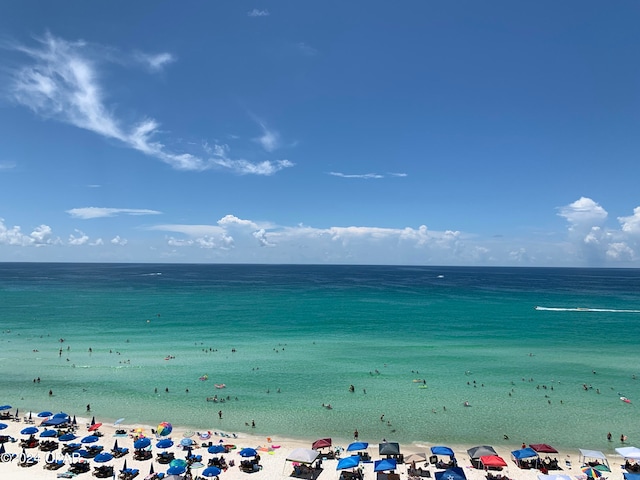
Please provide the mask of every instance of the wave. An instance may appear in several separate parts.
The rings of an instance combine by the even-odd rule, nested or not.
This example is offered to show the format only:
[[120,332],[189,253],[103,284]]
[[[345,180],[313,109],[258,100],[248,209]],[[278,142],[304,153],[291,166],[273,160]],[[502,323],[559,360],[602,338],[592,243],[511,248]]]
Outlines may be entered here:
[[555,311],[583,312],[597,312],[620,313],[640,313],[640,310],[618,309],[587,308],[578,307],[578,308],[547,307],[540,306],[536,306],[534,310]]

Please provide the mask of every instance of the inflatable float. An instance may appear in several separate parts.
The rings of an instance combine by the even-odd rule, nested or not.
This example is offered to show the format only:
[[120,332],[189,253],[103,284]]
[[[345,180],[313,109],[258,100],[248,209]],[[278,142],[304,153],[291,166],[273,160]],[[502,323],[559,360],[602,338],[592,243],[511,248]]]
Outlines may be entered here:
[[206,374],[200,377],[199,378],[200,381],[204,381],[208,380],[208,375]]
[[224,384],[214,384],[215,388],[220,389],[226,388],[226,385]]
[[626,403],[631,403],[631,399],[630,401],[627,397],[622,396],[621,395],[620,400]]

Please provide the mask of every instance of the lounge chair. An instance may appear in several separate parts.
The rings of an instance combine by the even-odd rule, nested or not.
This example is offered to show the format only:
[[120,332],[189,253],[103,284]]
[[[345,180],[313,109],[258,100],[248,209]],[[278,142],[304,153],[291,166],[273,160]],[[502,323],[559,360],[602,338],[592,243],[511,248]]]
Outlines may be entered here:
[[43,468],[49,470],[56,470],[60,468],[65,464],[64,460],[54,460],[56,461],[46,462]]

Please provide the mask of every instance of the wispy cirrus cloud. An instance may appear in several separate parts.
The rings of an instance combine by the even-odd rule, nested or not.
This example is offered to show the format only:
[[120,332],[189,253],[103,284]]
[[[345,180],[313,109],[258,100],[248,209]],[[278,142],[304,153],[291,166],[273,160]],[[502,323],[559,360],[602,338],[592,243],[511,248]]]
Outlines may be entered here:
[[247,13],[247,16],[252,17],[265,17],[270,15],[269,11],[265,9],[263,10],[259,10],[261,9],[254,8]]
[[335,172],[331,171],[333,172],[328,172],[328,174],[334,176],[344,178],[368,179],[379,179],[384,178],[384,175],[375,173],[357,174],[347,174],[339,172]]
[[306,43],[304,42],[298,42],[296,45],[297,50],[301,53],[306,56],[314,56],[318,54],[318,50],[312,47]]
[[250,174],[270,176],[283,169],[293,167],[294,163],[286,159],[272,161],[252,162],[242,159],[233,159],[229,157],[229,147],[226,145],[215,145],[212,150],[212,161],[222,167],[232,170],[240,175]]
[[[14,44],[9,47],[27,56],[31,62],[11,71],[10,94],[17,103],[26,107],[44,118],[57,120],[120,142],[126,146],[163,162],[178,170],[199,171],[222,167],[243,174],[270,175],[293,164],[287,161],[265,161],[254,163],[247,160],[231,160],[227,157],[222,161],[218,158],[205,158],[189,153],[172,151],[156,138],[160,137],[159,122],[152,118],[144,118],[136,123],[125,125],[106,104],[106,95],[100,80],[100,71],[97,67],[98,62],[115,61],[112,54],[104,54],[105,49],[95,48],[83,41],[67,41],[49,33],[37,40],[36,47]],[[138,54],[138,60],[143,62],[151,69],[158,71],[176,59],[169,52],[153,55]],[[274,140],[267,133],[263,133],[264,145],[273,144]]]
[[0,162],[0,171],[6,170],[10,170],[16,168],[16,163],[11,161],[7,161],[3,162]]
[[112,217],[123,215],[137,216],[148,215],[158,215],[163,213],[155,210],[143,209],[113,208],[95,207],[84,207],[82,208],[75,208],[65,211],[72,217],[82,219],[90,219]]
[[262,130],[262,135],[259,137],[253,139],[261,145],[264,150],[268,152],[272,152],[280,147],[280,136],[278,132],[267,127],[266,123],[256,118],[256,121]]
[[134,58],[148,69],[153,72],[158,72],[163,71],[164,67],[176,61],[176,57],[172,54],[167,52],[156,54],[150,54],[138,51],[134,52]]

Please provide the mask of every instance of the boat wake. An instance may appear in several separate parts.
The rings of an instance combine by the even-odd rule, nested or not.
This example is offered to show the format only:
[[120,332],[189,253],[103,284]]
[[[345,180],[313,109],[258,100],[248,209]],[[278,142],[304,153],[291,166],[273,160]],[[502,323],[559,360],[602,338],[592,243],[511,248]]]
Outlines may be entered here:
[[597,312],[620,313],[640,313],[640,310],[618,309],[612,309],[590,308],[584,308],[580,307],[576,308],[547,307],[540,306],[536,306],[534,310],[555,311],[578,312]]

